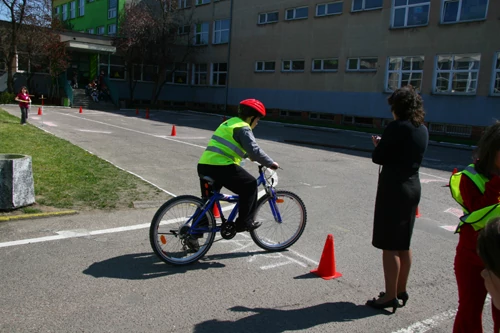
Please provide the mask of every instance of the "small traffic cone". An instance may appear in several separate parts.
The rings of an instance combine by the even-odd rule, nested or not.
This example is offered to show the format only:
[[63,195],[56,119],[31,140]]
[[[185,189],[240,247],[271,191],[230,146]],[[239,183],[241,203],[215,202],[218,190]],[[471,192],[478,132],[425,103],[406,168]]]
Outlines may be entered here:
[[220,213],[218,207],[217,203],[216,205],[215,203],[213,209],[213,214],[215,218],[220,218]]
[[147,107],[146,111],[146,115],[145,118],[148,119],[149,119],[149,110]]
[[176,129],[175,125],[173,125],[171,133],[171,136],[176,136]]
[[335,257],[334,252],[334,239],[332,234],[328,234],[326,242],[322,254],[318,268],[310,271],[311,272],[326,280],[337,278],[342,276],[342,274],[336,271]]
[[82,106],[80,106],[79,111],[80,114],[83,113]]
[[139,115],[139,111],[136,107],[136,113],[134,114]]
[[421,216],[420,211],[419,213],[419,208],[417,205],[416,214],[416,218],[420,218]]
[[38,115],[42,116],[40,115],[42,115],[42,110],[40,106],[38,109]]

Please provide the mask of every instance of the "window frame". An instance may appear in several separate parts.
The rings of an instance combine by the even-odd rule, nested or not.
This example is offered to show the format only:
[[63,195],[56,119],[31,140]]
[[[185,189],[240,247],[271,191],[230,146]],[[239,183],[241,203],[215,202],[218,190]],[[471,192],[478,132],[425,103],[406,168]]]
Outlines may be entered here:
[[87,31],[88,34],[95,34],[95,28],[88,28]]
[[[191,85],[200,86],[207,86],[209,83],[209,67],[207,63],[202,63],[194,64],[193,62],[192,67],[192,74]],[[200,83],[200,76],[205,73],[205,82],[204,84]],[[205,71],[199,70],[201,68],[197,68],[197,66],[203,66],[201,65],[205,65]],[[197,77],[198,83],[195,82]]]
[[[376,68],[374,69],[360,69],[361,65],[361,60],[364,59],[376,59],[377,61],[377,68],[378,66],[379,64],[378,57],[373,57],[365,56],[363,57],[348,57],[346,63],[346,72],[376,72],[379,70]],[[349,69],[349,60],[351,59],[356,59],[358,60],[357,69]]]
[[[281,61],[281,72],[286,73],[300,73],[305,72],[305,60],[303,59],[287,59]],[[293,67],[293,63],[295,62],[303,62],[304,64],[304,69],[300,70],[294,70]],[[285,69],[285,62],[290,62],[290,69],[288,70]]]
[[68,4],[70,4],[69,13],[69,18],[72,19],[76,18],[76,0],[74,1],[72,1]]
[[[262,60],[260,61],[256,61],[254,67],[254,72],[257,73],[274,73],[276,70],[276,63],[273,59],[273,61],[266,61]],[[265,67],[266,63],[273,63],[274,65],[274,69],[272,70],[266,70]],[[259,63],[262,64],[262,69],[260,70],[258,69],[258,65]]]
[[389,89],[389,79],[390,73],[399,73],[398,84],[399,89],[402,85],[402,81],[403,74],[408,74],[419,73],[421,74],[420,81],[420,87],[416,90],[420,92],[422,91],[423,77],[423,65],[421,70],[415,70],[411,69],[409,70],[404,70],[401,65],[401,69],[395,70],[389,70],[390,62],[392,58],[399,58],[402,64],[405,58],[414,58],[421,57],[424,65],[425,63],[425,55],[416,55],[414,56],[387,56],[387,63],[385,77],[385,84],[384,91],[388,93],[394,92],[394,90]]
[[[316,17],[322,17],[339,15],[343,14],[343,10],[344,0],[339,0],[341,1],[333,1],[326,3],[321,3],[316,5],[315,16]],[[341,12],[337,13],[327,13],[328,5],[333,4],[338,4],[336,3],[341,3],[342,5]],[[325,6],[325,14],[321,15],[318,14],[318,10],[319,6]]]
[[191,5],[192,1],[190,0],[178,0],[177,10],[178,9],[186,9],[191,7]]
[[[493,67],[493,72],[490,95],[492,96],[499,97],[500,97],[500,51],[496,52],[495,52],[494,56]],[[495,83],[497,79],[497,74],[498,76],[498,82],[499,80],[498,88],[498,92],[495,92]]]
[[68,3],[66,3],[62,5],[62,20],[64,21],[68,20]]
[[[299,6],[301,7],[297,7],[289,8],[285,9],[285,21],[289,21],[300,20],[308,19],[309,13],[309,6]],[[302,9],[305,8],[307,9],[307,15],[304,17],[297,18],[296,15],[298,9]],[[293,12],[293,18],[287,18],[287,12],[292,10]]]
[[[339,58],[337,57],[333,57],[331,58],[313,58],[311,62],[311,72],[315,73],[330,72],[338,72]],[[324,69],[324,65],[325,61],[330,61],[333,60],[337,61],[337,69]],[[321,61],[321,69],[314,69],[315,66],[314,65],[315,61]]]
[[[214,20],[213,25],[212,44],[217,45],[224,44],[228,44],[229,42],[230,27],[230,23],[231,23],[229,18],[226,19]],[[222,41],[222,33],[227,30],[227,41]],[[228,28],[223,30],[222,26],[222,22],[227,20],[228,24]],[[220,29],[216,30],[216,23],[220,21]],[[217,42],[216,39],[217,33],[219,33],[219,40],[221,40]]]
[[105,26],[98,26],[97,29],[96,34],[99,35],[104,35],[105,31]]
[[[209,37],[210,23],[208,22],[200,22],[202,23],[194,24],[193,27],[194,27],[193,32],[193,45],[198,46],[205,46],[209,44]],[[206,35],[206,43],[196,43],[196,40],[198,35],[203,36],[205,33]],[[206,32],[202,31],[201,32],[197,32],[197,26],[201,26],[203,30],[204,25],[205,27],[206,25]]]
[[[490,1],[491,0],[486,0],[487,2],[484,15],[484,18],[478,19],[464,20],[460,20],[461,12],[462,5],[464,0],[442,0],[441,3],[440,24],[455,24],[467,22],[482,21],[486,20],[488,12]],[[448,2],[455,2],[457,1],[459,2],[459,6],[457,10],[457,13],[456,20],[451,22],[445,22],[444,20],[445,8],[445,4]]]
[[[117,31],[117,27],[116,23],[111,23],[113,24],[108,24],[107,27],[107,35],[115,35]],[[110,32],[110,28],[114,27],[113,28],[115,29],[111,29],[112,30],[113,30],[115,31],[111,31]]]
[[[405,0],[407,3],[403,5],[396,6],[396,0],[392,0],[391,17],[391,29],[400,29],[416,27],[428,26],[429,22],[431,6],[431,0],[422,0],[428,2],[413,4],[408,4],[409,0]],[[425,24],[409,25],[408,24],[409,9],[416,7],[422,7],[423,6],[428,6],[427,17],[427,21]],[[403,26],[394,26],[396,15],[396,10],[405,8],[405,17]]]
[[85,14],[85,0],[79,0],[79,17],[83,17]]
[[[270,24],[279,22],[279,11],[270,11],[272,12],[259,13],[258,16],[258,20],[257,24],[260,25]],[[269,14],[273,14],[276,13],[277,15],[277,19],[274,21],[269,21],[268,18]],[[264,23],[263,21],[261,24],[260,19],[261,15],[265,15],[266,19]]]
[[196,6],[198,6],[210,4],[210,0],[196,0],[195,5]]
[[[477,92],[479,80],[479,76],[481,61],[481,53],[464,53],[462,54],[438,54],[435,56],[434,65],[435,71],[434,69],[433,82],[432,93],[438,95],[459,95],[472,96],[477,95]],[[468,72],[473,72],[477,73],[476,80],[475,78],[476,83],[475,92],[452,92],[453,74],[456,73],[466,73]],[[478,64],[478,68],[473,70],[455,70],[453,69],[455,58],[455,57],[459,56],[471,56],[479,56]],[[448,86],[447,91],[436,91],[437,87],[437,81],[439,73],[449,73]],[[449,70],[438,70],[439,56],[452,56],[452,62]]]
[[354,10],[354,5],[356,0],[353,0],[352,3],[351,8],[351,12],[359,12],[366,11],[379,10],[383,8],[383,0],[381,0],[382,2],[382,3],[379,7],[375,7],[366,9],[366,0],[359,0],[362,1],[362,7],[363,8]]
[[[210,85],[213,86],[215,86],[222,87],[227,85],[228,74],[227,67],[227,62],[223,62],[221,63],[211,63],[210,69],[211,69],[210,81]],[[226,78],[225,83],[224,85],[218,84],[214,84],[214,74],[217,74],[217,80],[218,82],[221,74],[226,74]],[[220,64],[226,64],[226,71],[221,71],[219,70],[215,71],[214,69],[214,65],[218,64],[220,68]]]
[[[177,28],[177,35],[186,35],[190,34],[191,30],[191,25],[182,25]],[[187,27],[188,29],[185,28]]]

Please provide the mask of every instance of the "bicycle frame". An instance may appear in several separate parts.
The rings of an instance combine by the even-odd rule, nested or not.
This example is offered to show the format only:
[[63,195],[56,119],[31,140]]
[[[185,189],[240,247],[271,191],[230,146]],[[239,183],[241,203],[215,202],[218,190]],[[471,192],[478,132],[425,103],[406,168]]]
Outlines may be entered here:
[[[235,223],[235,218],[239,208],[239,202],[238,204],[239,196],[237,195],[228,195],[215,191],[214,192],[207,201],[202,208],[203,208],[201,212],[197,210],[183,226],[187,225],[197,216],[190,228],[190,234],[197,234],[209,232],[216,233],[221,231],[221,226],[217,224],[216,228],[210,230],[208,227],[198,227],[197,225],[208,210],[213,208],[214,205],[217,205],[218,210],[220,213],[221,220],[225,223]],[[272,200],[269,201],[271,210],[274,218],[277,223],[282,223],[282,219],[276,204],[276,194],[272,185],[268,185],[264,176],[263,166],[259,164],[259,176],[257,179],[257,187],[263,185],[267,194],[271,196]],[[236,203],[226,221],[220,203],[220,202],[225,202]]]

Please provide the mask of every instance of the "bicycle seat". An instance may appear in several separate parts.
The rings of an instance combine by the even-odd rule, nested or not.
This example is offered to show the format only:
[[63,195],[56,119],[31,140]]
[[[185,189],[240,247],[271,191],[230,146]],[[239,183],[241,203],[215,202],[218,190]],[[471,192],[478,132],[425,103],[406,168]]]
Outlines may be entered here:
[[199,177],[203,180],[208,181],[206,182],[210,185],[213,185],[215,182],[216,181],[212,178],[208,176],[199,175],[201,176]]

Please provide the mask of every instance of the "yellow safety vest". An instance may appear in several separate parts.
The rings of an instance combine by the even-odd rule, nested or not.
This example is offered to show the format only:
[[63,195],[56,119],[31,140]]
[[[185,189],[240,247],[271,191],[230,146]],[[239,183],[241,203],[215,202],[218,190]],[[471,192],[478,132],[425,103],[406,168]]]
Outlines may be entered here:
[[233,133],[236,128],[246,127],[250,128],[249,124],[237,117],[234,117],[221,124],[214,133],[201,157],[199,161],[200,164],[219,165],[241,164],[242,159],[246,157],[246,153],[241,145],[233,139]]
[[465,224],[469,224],[477,231],[482,229],[492,218],[500,216],[500,203],[488,206],[470,213],[464,205],[459,186],[460,185],[461,177],[465,175],[471,179],[478,188],[482,194],[484,194],[486,185],[489,179],[475,170],[474,164],[471,164],[461,171],[451,176],[450,181],[450,189],[452,197],[461,205],[464,212],[464,216],[460,217],[460,222],[455,232],[460,232],[460,228]]

